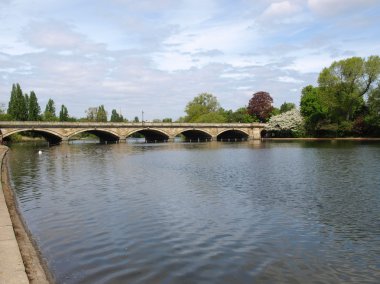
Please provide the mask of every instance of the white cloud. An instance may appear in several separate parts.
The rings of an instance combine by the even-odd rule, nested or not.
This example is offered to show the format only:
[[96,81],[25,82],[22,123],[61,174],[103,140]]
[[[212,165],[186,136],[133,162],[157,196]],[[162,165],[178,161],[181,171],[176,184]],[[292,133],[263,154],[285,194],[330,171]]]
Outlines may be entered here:
[[[298,103],[301,88],[309,84],[315,84],[319,72],[334,61],[350,56],[365,56],[378,53],[380,44],[378,27],[380,23],[380,5],[372,5],[375,1],[299,0],[219,1],[175,0],[140,1],[124,0],[102,1],[94,0],[94,4],[71,0],[56,2],[44,0],[44,5],[36,5],[26,0],[10,1],[4,10],[0,10],[0,39],[0,94],[9,94],[12,83],[19,82],[25,92],[36,91],[42,109],[50,96],[58,105],[64,103],[72,115],[80,117],[88,107],[104,104],[108,111],[121,108],[123,115],[131,119],[143,109],[147,119],[182,116],[186,103],[199,93],[209,92],[217,96],[222,106],[227,109],[234,109],[246,105],[254,92],[266,89],[273,96],[276,106],[285,101]],[[339,17],[323,18],[314,15],[328,15],[329,10],[339,13]],[[360,27],[353,29],[353,25],[360,23]],[[361,13],[350,13],[357,8]]]
[[302,10],[301,6],[298,5],[289,1],[282,1],[284,2],[279,2],[271,3],[269,7],[263,12],[262,17],[262,18],[267,19],[278,19],[284,17],[288,17],[293,15],[301,11]]
[[366,8],[379,1],[373,0],[343,0],[345,1],[339,0],[308,0],[308,4],[311,10],[316,13],[323,16],[332,16],[350,11],[355,11]]
[[327,67],[331,65],[331,64],[334,60],[329,56],[325,54],[318,55],[314,55],[304,54],[303,55],[296,59],[295,59],[293,63],[284,69],[294,70],[303,73],[318,73],[325,67]]
[[298,79],[288,76],[281,76],[279,78],[278,76],[278,80],[281,82],[288,83],[303,83],[303,80]]

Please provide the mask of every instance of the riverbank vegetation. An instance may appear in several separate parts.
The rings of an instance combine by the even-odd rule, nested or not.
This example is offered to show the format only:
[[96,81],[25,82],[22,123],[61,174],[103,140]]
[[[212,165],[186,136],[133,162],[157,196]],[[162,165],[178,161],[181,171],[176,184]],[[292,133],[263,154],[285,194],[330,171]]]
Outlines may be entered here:
[[[273,107],[273,99],[268,92],[262,91],[254,93],[247,105],[234,110],[227,110],[222,108],[216,97],[209,93],[201,93],[188,103],[185,108],[185,115],[174,122],[215,123],[241,123],[262,122],[267,123],[266,136],[271,137],[337,137],[358,136],[371,137],[380,136],[380,56],[371,56],[367,58],[354,57],[334,62],[319,73],[317,86],[305,86],[301,91],[299,109],[294,103],[284,102],[279,108]],[[66,105],[61,105],[59,115],[56,115],[55,102],[49,98],[43,113],[41,111],[36,94],[33,90],[28,94],[23,94],[20,84],[13,84],[7,110],[0,109],[0,120],[37,121],[53,121],[108,122],[108,113],[103,105],[96,107],[89,107],[85,112],[86,116],[81,118],[71,117]],[[113,109],[110,116],[110,122],[128,122],[122,115]],[[153,122],[173,122],[171,117],[162,120],[154,118]],[[135,117],[133,122],[139,122],[139,118]]]

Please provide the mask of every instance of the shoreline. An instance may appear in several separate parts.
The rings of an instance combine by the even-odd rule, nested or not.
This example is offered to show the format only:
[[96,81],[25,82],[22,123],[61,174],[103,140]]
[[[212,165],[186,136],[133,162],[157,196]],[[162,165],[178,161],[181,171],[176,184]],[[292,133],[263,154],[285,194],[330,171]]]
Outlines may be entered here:
[[[2,191],[4,195],[6,205],[11,221],[14,233],[18,246],[19,251],[21,254],[22,261],[24,266],[24,271],[19,271],[26,273],[29,283],[42,284],[47,284],[54,283],[54,279],[48,269],[47,265],[42,256],[35,241],[33,239],[31,234],[26,225],[20,212],[12,189],[10,183],[8,165],[8,158],[7,153],[9,148],[4,146],[0,146],[1,164],[1,181]],[[1,260],[7,262],[7,258]]]
[[261,138],[261,141],[277,141],[275,140],[282,141],[329,141],[380,141],[380,138],[376,138],[358,137],[349,137],[329,138],[319,138],[313,137],[293,138],[272,138],[268,137],[270,138]]

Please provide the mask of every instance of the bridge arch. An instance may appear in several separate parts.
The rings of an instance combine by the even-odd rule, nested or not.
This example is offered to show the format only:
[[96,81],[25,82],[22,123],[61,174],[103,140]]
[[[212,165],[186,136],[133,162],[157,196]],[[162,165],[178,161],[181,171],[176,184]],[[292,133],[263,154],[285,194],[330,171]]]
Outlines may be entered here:
[[8,132],[1,134],[4,136],[2,136],[4,140],[8,140],[12,134],[27,132],[35,133],[45,138],[49,143],[54,144],[58,144],[62,141],[63,137],[58,133],[50,129],[29,128],[28,128],[25,128],[21,129],[15,129]]
[[178,132],[175,136],[183,135],[187,141],[208,141],[212,139],[212,135],[209,132],[202,129],[192,128],[187,128],[189,129],[184,129]]
[[244,141],[248,140],[249,136],[249,135],[246,131],[239,129],[226,129],[218,134],[217,136],[217,140],[220,141]]
[[89,133],[94,135],[98,137],[101,143],[108,142],[115,142],[119,141],[120,138],[118,134],[113,131],[108,129],[89,128],[87,129],[81,129],[74,132],[69,135],[68,139],[71,140],[74,136],[79,134],[82,133]]
[[159,129],[151,128],[147,127],[149,128],[143,128],[134,130],[130,132],[126,135],[126,139],[134,134],[138,133],[144,136],[146,140],[146,142],[164,142],[169,140],[171,136],[164,131]]

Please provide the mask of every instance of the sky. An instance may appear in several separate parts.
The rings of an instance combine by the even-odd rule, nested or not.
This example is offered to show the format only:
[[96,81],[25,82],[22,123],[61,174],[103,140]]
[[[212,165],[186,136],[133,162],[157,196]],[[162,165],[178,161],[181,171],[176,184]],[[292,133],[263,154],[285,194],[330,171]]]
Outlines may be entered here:
[[110,114],[113,108],[130,120],[144,112],[144,120],[178,118],[185,115],[186,104],[199,94],[205,92],[214,94],[223,108],[235,110],[248,104],[249,100],[256,91],[268,91],[273,98],[275,107],[285,102],[299,103],[302,88],[310,84],[316,85],[319,72],[333,62],[353,56],[366,57],[380,54],[380,0],[190,0],[102,0],[85,1],[81,0],[0,0],[0,103],[7,107],[13,82],[19,83],[24,93],[35,91],[43,111],[49,98],[53,98],[58,112],[62,103],[66,106],[71,116],[84,118],[86,109],[103,104]]

